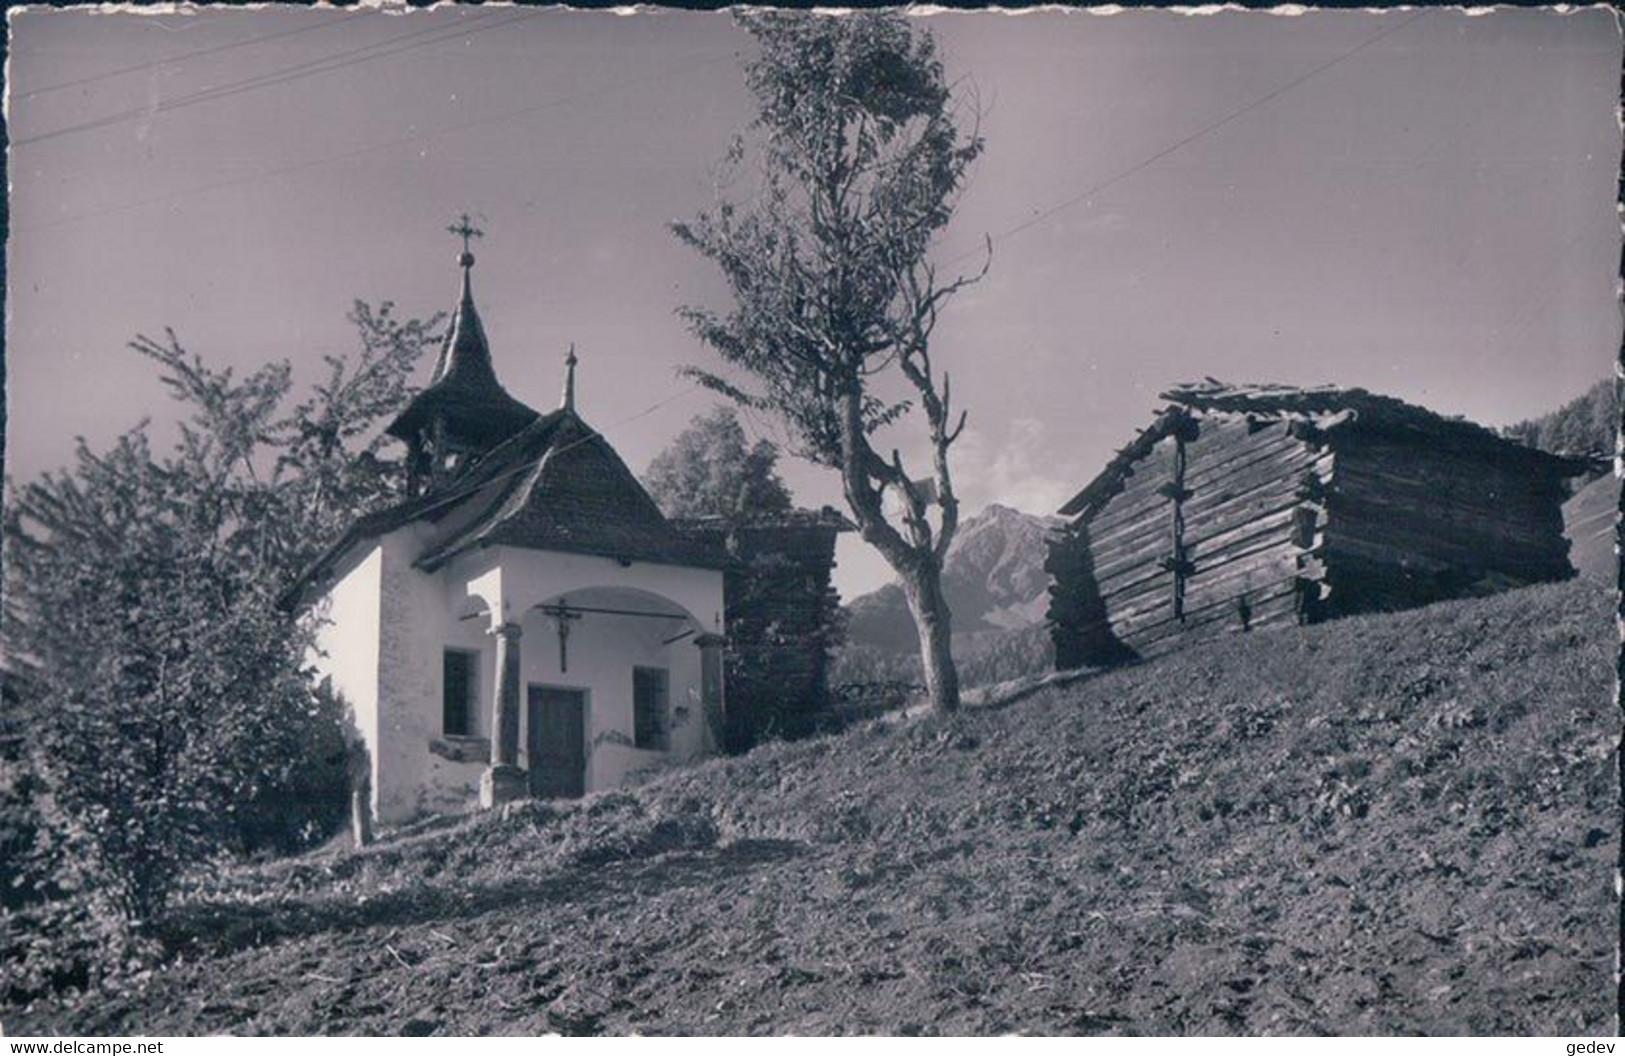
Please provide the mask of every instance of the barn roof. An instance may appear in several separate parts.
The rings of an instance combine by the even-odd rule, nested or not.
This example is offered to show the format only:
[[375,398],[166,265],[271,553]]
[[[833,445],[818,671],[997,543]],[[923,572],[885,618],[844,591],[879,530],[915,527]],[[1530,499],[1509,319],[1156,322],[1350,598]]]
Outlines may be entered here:
[[1343,388],[1335,386],[1296,387],[1270,384],[1228,384],[1209,378],[1201,382],[1178,385],[1159,395],[1174,405],[1208,413],[1244,415],[1267,421],[1302,419],[1326,429],[1357,423],[1360,429],[1377,429],[1390,432],[1406,431],[1502,446],[1510,443],[1492,430],[1460,417],[1446,417],[1421,406],[1359,388]]
[[1448,447],[1454,451],[1475,450],[1524,459],[1557,476],[1574,476],[1590,468],[1590,459],[1556,456],[1524,446],[1464,418],[1447,417],[1417,405],[1362,389],[1331,386],[1297,387],[1266,383],[1228,384],[1209,377],[1200,382],[1180,384],[1159,395],[1167,404],[1148,427],[1141,430],[1129,444],[1118,450],[1098,476],[1059,509],[1060,514],[1092,516],[1115,494],[1133,466],[1182,423],[1209,418],[1243,419],[1263,425],[1281,423],[1305,430],[1305,435],[1354,433],[1392,437]]

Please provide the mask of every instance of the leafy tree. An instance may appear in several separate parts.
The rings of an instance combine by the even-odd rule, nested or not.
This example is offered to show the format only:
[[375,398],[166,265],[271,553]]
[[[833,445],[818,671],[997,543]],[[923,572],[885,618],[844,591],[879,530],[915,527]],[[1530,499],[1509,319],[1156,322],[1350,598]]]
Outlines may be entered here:
[[39,833],[39,781],[27,763],[28,730],[17,705],[21,698],[13,673],[0,671],[0,909],[14,909],[43,897],[47,892],[39,888],[38,879],[23,867],[36,846]]
[[[965,422],[953,409],[949,376],[935,369],[929,346],[941,310],[951,297],[986,273],[940,282],[928,255],[936,234],[948,223],[968,169],[983,148],[979,136],[961,134],[931,35],[913,33],[902,15],[880,12],[833,17],[799,13],[757,12],[738,16],[761,50],[745,64],[746,82],[756,101],[755,142],[761,176],[749,201],[723,201],[691,222],[672,225],[678,238],[720,267],[735,304],[726,316],[692,307],[681,310],[694,332],[746,381],[692,368],[689,374],[718,393],[784,422],[800,456],[840,472],[845,496],[863,539],[878,549],[899,576],[919,632],[926,681],[936,709],[958,707],[958,679],[950,649],[951,617],[941,586],[942,566],[957,527],[958,509],[947,457]],[[882,455],[878,433],[917,414],[922,416],[932,469],[928,481],[911,477],[898,450]],[[725,158],[726,179],[736,176],[747,150],[741,136]],[[910,398],[896,401],[882,394],[884,382],[905,387]]]
[[[81,442],[71,466],[13,490],[5,517],[6,608],[3,636],[8,662],[22,674],[29,771],[38,780],[49,862],[67,885],[106,900],[126,922],[146,922],[162,910],[179,878],[225,852],[259,843],[281,844],[331,828],[344,812],[343,737],[336,701],[311,686],[304,665],[310,630],[275,606],[278,591],[350,518],[399,494],[398,466],[382,456],[376,425],[406,397],[409,375],[438,322],[398,322],[387,303],[375,311],[359,303],[352,315],[362,339],[359,357],[329,357],[327,374],[307,398],[291,407],[291,369],[284,361],[239,377],[186,352],[171,331],[163,343],[139,336],[131,347],[158,365],[161,379],[187,412],[172,452],[156,454],[145,422],[98,454]],[[311,777],[313,764],[339,776],[336,790]]]
[[791,495],[776,471],[778,448],[766,439],[749,446],[735,409],[724,405],[698,417],[651,463],[644,483],[669,517],[722,517],[722,525],[707,525],[731,557],[726,585],[727,629],[724,660],[729,702],[724,721],[713,732],[724,751],[739,753],[770,737],[792,738],[812,734],[826,721],[827,701],[822,674],[830,645],[841,638],[842,628],[837,597],[827,582],[827,570],[816,574],[780,548],[782,540],[763,541],[752,529],[767,528],[760,519],[792,510]]
[[147,920],[164,905],[173,878],[225,845],[234,810],[255,798],[262,781],[274,785],[296,762],[285,739],[315,707],[299,670],[304,644],[292,623],[278,618],[256,567],[242,560],[240,495],[216,494],[206,462],[153,458],[144,432],[133,432],[100,456],[81,446],[75,468],[28,486],[18,497],[11,558],[20,587],[13,631],[35,661],[34,765],[49,793],[54,833],[68,842],[59,860],[80,862],[128,920]]
[[790,494],[776,471],[778,449],[765,439],[748,446],[735,409],[725,406],[696,418],[651,463],[645,477],[645,485],[665,513],[670,517],[733,516],[749,513],[777,513],[791,508]]

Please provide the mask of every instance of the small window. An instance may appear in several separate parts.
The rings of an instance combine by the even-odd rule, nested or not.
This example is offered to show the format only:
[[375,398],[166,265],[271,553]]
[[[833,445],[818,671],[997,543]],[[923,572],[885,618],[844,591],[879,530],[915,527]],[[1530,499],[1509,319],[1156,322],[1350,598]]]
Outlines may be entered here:
[[634,744],[639,749],[665,751],[669,749],[669,708],[668,671],[662,668],[634,667]]
[[445,649],[443,655],[443,734],[449,736],[471,736],[478,692],[478,652],[457,649]]

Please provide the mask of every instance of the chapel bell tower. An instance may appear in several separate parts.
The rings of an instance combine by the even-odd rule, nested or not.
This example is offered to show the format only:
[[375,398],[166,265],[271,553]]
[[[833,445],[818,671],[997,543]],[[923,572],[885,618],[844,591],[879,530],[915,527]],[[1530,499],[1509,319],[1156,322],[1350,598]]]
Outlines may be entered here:
[[536,412],[510,395],[501,385],[494,372],[489,346],[473,299],[470,275],[475,262],[470,242],[483,236],[466,214],[446,230],[461,238],[463,247],[457,261],[461,271],[460,297],[428,387],[417,394],[385,430],[407,444],[408,495],[417,496],[440,487],[469,463],[519,432],[538,417]]

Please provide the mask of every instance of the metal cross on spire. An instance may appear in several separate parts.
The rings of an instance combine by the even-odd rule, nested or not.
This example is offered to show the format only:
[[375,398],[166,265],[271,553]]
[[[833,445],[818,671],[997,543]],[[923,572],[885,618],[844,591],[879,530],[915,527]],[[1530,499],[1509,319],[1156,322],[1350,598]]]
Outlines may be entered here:
[[485,235],[483,231],[473,226],[470,216],[465,212],[460,217],[458,222],[446,228],[447,232],[461,237],[463,244],[463,251],[460,258],[460,262],[466,268],[473,263],[473,258],[470,248],[471,240],[481,238]]
[[573,342],[570,343],[568,355],[565,360],[566,372],[560,407],[565,410],[573,411],[575,404],[575,373],[578,360]]

